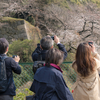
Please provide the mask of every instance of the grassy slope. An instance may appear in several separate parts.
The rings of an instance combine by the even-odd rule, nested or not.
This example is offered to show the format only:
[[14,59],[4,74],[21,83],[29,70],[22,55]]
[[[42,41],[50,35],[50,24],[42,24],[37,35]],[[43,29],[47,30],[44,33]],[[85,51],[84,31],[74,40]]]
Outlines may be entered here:
[[90,2],[93,3],[97,4],[97,6],[100,6],[100,0],[42,0],[44,3],[49,4],[54,3],[60,5],[58,6],[62,6],[68,8],[69,8],[68,3],[71,3],[78,4],[78,5],[90,3]]

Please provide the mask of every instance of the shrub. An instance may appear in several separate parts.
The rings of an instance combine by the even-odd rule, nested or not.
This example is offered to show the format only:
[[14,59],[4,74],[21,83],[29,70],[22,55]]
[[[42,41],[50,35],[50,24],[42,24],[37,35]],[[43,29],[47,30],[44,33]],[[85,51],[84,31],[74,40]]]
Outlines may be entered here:
[[[26,96],[33,95],[35,93],[31,92],[27,87],[26,89],[25,87],[24,92],[19,92],[15,97],[14,95],[14,100],[25,100]],[[17,88],[16,93],[18,90]]]
[[33,75],[34,77],[32,70],[32,66],[28,65],[24,65],[24,66],[25,67],[21,66],[21,71],[22,71],[20,75],[18,75],[14,73],[13,72],[14,80],[14,81],[16,88],[20,88],[18,87],[25,85],[27,82],[32,81],[33,81]]
[[14,41],[11,45],[10,43],[8,54],[8,56],[12,57],[12,55],[19,55],[20,57],[20,62],[33,62],[32,59],[31,54],[32,56],[32,53],[36,47],[37,42],[36,44],[35,41],[31,40],[26,40],[28,39],[21,41],[20,40]]

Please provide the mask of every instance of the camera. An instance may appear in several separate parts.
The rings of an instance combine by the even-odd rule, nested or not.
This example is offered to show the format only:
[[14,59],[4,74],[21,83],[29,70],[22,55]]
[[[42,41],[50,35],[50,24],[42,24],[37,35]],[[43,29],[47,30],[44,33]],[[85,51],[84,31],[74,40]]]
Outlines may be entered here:
[[91,44],[93,44],[93,42],[88,42],[88,43],[91,47]]
[[51,36],[52,40],[54,40],[54,36]]
[[18,57],[17,56],[17,55],[13,55],[12,58]]

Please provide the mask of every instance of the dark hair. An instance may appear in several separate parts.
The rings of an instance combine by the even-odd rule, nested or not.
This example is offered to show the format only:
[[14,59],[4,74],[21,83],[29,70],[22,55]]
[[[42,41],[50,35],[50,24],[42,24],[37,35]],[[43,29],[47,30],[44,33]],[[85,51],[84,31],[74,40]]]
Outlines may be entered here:
[[53,49],[49,49],[46,54],[46,58],[45,61],[46,65],[45,63],[46,66],[50,66],[50,63],[57,64],[55,65],[59,64],[59,65],[63,62],[64,54],[63,52],[55,48],[51,48]]
[[8,41],[4,38],[0,38],[0,54],[4,54],[6,52],[7,48],[8,46],[9,48],[9,45]]
[[40,42],[42,49],[47,50],[48,50],[52,47],[54,43],[51,37],[47,36],[46,36],[42,38]]
[[88,76],[91,71],[93,71],[95,66],[96,66],[96,62],[91,53],[91,47],[87,44],[89,43],[83,43],[79,44],[79,45],[76,52],[76,58],[77,70],[81,75],[85,77]]

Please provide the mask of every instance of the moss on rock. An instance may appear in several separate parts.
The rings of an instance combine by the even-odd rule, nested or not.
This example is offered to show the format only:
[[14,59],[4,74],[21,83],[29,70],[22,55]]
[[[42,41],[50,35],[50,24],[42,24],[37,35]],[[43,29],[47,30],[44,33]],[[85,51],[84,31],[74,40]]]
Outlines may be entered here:
[[13,41],[18,40],[22,40],[26,39],[30,40],[34,39],[37,40],[41,39],[42,35],[41,37],[40,31],[38,27],[35,27],[28,22],[23,19],[20,19],[8,17],[2,17],[0,20],[0,38],[3,37],[7,38],[7,40],[11,43]]

